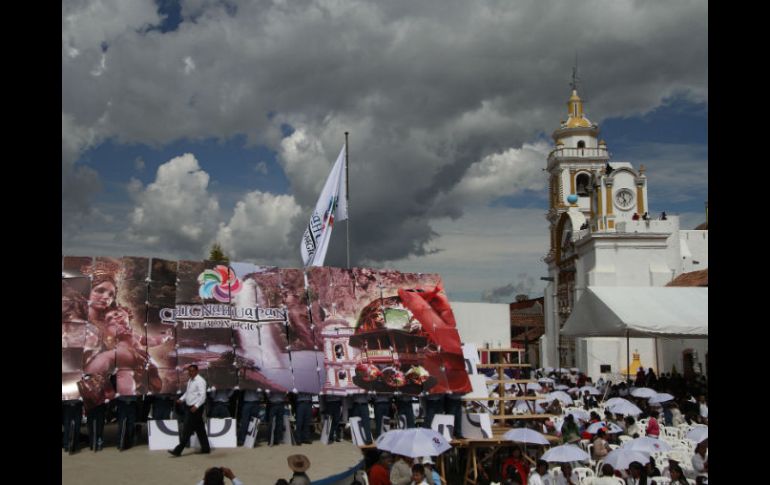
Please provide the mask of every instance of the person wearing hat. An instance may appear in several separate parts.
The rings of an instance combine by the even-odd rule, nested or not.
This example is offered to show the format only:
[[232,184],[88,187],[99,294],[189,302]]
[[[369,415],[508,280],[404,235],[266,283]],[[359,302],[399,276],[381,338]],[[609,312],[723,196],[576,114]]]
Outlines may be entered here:
[[232,482],[233,485],[243,485],[243,482],[235,476],[233,472],[229,468],[223,467],[213,467],[206,470],[204,477],[197,485],[224,485],[224,477],[229,478]]
[[290,485],[311,485],[311,480],[305,472],[310,468],[310,460],[304,455],[296,454],[288,457],[287,459],[289,468],[294,472],[289,482]]
[[434,464],[432,458],[427,456],[420,459],[422,465],[423,465],[425,473],[425,479],[429,485],[442,485],[443,481],[440,475],[436,469],[435,471]]

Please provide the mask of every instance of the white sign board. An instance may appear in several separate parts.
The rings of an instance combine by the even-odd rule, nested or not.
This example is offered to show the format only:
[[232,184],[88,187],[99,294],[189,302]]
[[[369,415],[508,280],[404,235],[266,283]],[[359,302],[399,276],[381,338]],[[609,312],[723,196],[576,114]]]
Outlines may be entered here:
[[253,416],[250,421],[247,429],[247,433],[245,437],[244,444],[244,448],[254,448],[257,442],[258,431],[259,427],[259,418]]
[[[236,421],[234,418],[209,418],[206,424],[207,437],[211,448],[237,448]],[[200,449],[200,444],[194,432],[190,439],[190,447]]]
[[445,414],[436,414],[433,418],[431,425],[431,429],[443,435],[446,440],[450,442],[453,438],[454,430],[454,416]]
[[492,438],[491,420],[488,413],[468,413],[463,410],[462,421],[462,428],[461,433],[463,437],[473,439],[487,439]]

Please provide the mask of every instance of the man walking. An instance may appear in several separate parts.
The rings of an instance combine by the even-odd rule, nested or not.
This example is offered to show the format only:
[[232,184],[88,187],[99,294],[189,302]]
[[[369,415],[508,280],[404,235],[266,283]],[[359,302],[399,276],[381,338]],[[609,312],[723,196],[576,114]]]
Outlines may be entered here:
[[186,391],[180,398],[177,403],[184,401],[186,407],[186,411],[182,433],[179,445],[172,450],[168,450],[169,453],[176,457],[180,456],[193,432],[195,432],[201,445],[201,453],[206,454],[210,453],[210,448],[203,420],[203,406],[206,400],[206,382],[198,373],[198,366],[193,364],[186,369],[190,378],[188,382]]

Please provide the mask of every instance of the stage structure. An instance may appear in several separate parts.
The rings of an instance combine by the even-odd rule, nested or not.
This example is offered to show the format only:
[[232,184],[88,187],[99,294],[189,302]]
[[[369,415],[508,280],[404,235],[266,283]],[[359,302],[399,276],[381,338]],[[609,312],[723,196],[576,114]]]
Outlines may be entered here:
[[308,270],[261,267],[246,263],[224,265],[210,261],[172,261],[154,258],[64,257],[62,263],[62,400],[83,398],[86,409],[117,395],[176,394],[186,388],[186,366],[195,363],[210,387],[344,395],[362,392],[424,394],[471,391],[455,321],[439,275],[404,273],[363,268],[345,269],[316,266]]

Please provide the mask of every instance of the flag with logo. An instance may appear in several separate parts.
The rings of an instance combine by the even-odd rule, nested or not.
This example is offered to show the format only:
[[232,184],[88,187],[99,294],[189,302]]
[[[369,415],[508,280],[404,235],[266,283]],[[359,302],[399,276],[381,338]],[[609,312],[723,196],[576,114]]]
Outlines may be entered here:
[[323,265],[333,227],[335,221],[346,220],[348,216],[347,207],[347,190],[345,180],[345,160],[346,146],[344,145],[327,179],[305,232],[301,244],[301,253],[304,266],[306,267]]

